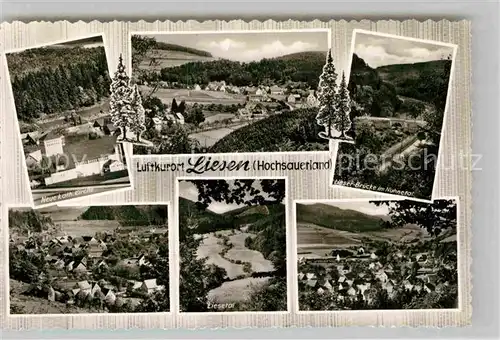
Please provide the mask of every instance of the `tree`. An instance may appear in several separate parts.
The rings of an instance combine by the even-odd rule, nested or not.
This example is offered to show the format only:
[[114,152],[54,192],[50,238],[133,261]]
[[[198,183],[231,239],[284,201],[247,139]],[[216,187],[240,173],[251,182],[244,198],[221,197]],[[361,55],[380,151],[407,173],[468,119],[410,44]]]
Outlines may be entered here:
[[327,60],[323,68],[318,87],[318,91],[319,111],[316,117],[317,124],[324,126],[326,134],[320,132],[320,136],[330,140],[332,137],[331,131],[333,122],[334,122],[336,115],[335,100],[336,102],[337,76],[330,49]]
[[185,119],[186,123],[194,124],[195,126],[199,126],[204,120],[205,122],[205,117],[203,113],[203,111],[201,107],[195,104],[192,108],[191,112],[187,115]]
[[180,111],[179,110],[179,109],[175,98],[173,98],[171,108],[171,112],[174,114]]
[[178,107],[178,112],[182,114],[184,114],[186,110],[186,105],[185,100],[182,100]]
[[146,129],[145,124],[145,111],[142,102],[141,96],[138,89],[137,85],[134,85],[132,92],[131,101],[131,107],[135,114],[132,115],[131,124],[131,129],[136,135],[136,139],[139,143],[141,135]]
[[349,116],[350,113],[351,103],[347,86],[344,71],[342,74],[342,79],[340,85],[339,90],[336,97],[336,113],[335,118],[333,123],[336,130],[341,132],[340,138],[345,138],[345,132],[349,129],[351,124]]
[[139,71],[138,65],[145,59],[149,51],[156,47],[156,42],[155,38],[137,35],[132,35],[131,39],[132,51],[132,67],[134,71]]
[[125,71],[125,66],[124,66],[122,57],[120,54],[117,70],[115,73],[110,86],[111,95],[110,100],[110,111],[112,123],[121,129],[123,134],[122,140],[127,140],[126,134],[127,130],[131,125],[134,112],[131,103],[131,95],[132,90],[129,84],[130,80]]

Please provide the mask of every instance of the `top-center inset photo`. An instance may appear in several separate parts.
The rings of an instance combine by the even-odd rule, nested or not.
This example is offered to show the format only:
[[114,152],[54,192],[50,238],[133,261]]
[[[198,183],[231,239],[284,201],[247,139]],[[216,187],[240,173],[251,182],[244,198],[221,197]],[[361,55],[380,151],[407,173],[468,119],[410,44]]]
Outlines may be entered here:
[[[215,154],[265,152],[296,152],[329,151],[329,141],[335,138],[335,130],[343,132],[342,126],[349,123],[340,119],[330,119],[335,108],[323,107],[332,91],[329,85],[331,73],[322,76],[326,67],[328,72],[335,67],[330,51],[331,37],[329,29],[308,30],[177,32],[159,33],[135,32],[131,33],[131,80],[139,90],[145,112],[145,126],[141,136],[141,143],[134,144],[134,155],[161,154]],[[338,74],[338,86],[342,87],[341,74]]]

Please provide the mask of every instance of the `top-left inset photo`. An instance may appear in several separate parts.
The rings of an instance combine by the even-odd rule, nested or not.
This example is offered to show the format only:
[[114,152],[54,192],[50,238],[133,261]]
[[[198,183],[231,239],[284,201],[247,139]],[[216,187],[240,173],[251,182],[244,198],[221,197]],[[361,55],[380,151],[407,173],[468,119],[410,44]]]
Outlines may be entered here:
[[39,207],[51,205],[65,200],[117,190],[131,188],[125,148],[118,137],[122,134],[111,114],[110,101],[112,83],[119,80],[111,77],[102,34],[73,40],[57,42],[32,48],[13,51],[6,53],[6,58],[25,161],[34,206]]

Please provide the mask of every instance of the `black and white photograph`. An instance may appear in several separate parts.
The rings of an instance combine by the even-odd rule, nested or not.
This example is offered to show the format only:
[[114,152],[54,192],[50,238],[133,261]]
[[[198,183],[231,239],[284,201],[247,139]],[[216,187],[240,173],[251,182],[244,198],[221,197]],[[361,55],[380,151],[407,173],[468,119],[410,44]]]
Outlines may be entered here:
[[333,178],[333,185],[386,193],[427,201],[431,200],[434,185],[444,121],[447,110],[447,105],[457,45],[359,30],[353,32],[352,57],[347,88],[347,95],[349,111],[349,129],[345,134],[352,139],[351,143],[339,143]]
[[458,286],[457,199],[440,199],[430,203],[407,200],[393,201],[389,200],[365,201],[358,200],[304,201],[296,202],[297,269],[299,311],[391,310],[459,309]]
[[170,312],[169,279],[168,205],[157,203],[153,205],[143,203],[135,205],[85,206],[54,206],[35,209],[26,207],[9,209],[9,272],[10,314],[61,314]]
[[322,98],[331,94],[320,91],[320,76],[323,72],[331,42],[330,31],[326,29],[309,30],[204,32],[200,33],[183,32],[179,33],[147,33],[133,32],[131,36],[132,74],[132,83],[138,87],[145,112],[145,130],[142,134],[143,144],[134,146],[134,155],[165,154],[274,152],[328,151],[330,140],[319,135],[324,129],[326,118],[318,125],[316,119]]
[[[125,150],[119,139],[121,126],[118,119],[113,119],[110,113],[114,108],[112,98],[113,83],[108,70],[108,63],[102,35],[96,35],[80,39],[50,44],[45,46],[6,53],[6,58],[28,176],[34,205],[42,207],[65,200],[114,190],[131,188]],[[128,105],[129,115],[133,117],[134,107]]]
[[286,210],[285,206],[286,188],[286,179],[274,179],[257,178],[253,179],[214,179],[178,180],[178,209],[180,257],[180,312],[286,312],[288,304],[286,258]]

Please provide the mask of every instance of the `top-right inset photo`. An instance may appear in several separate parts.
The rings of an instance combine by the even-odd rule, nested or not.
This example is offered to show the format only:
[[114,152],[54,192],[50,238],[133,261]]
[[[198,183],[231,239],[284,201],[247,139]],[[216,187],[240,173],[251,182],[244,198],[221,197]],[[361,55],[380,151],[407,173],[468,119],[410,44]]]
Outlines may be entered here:
[[333,186],[341,186],[408,197],[427,201],[431,200],[437,167],[444,120],[447,113],[457,46],[453,44],[404,37],[361,30],[354,30],[351,50],[352,55],[348,83],[350,129],[346,133],[353,141],[339,143],[333,178]]

